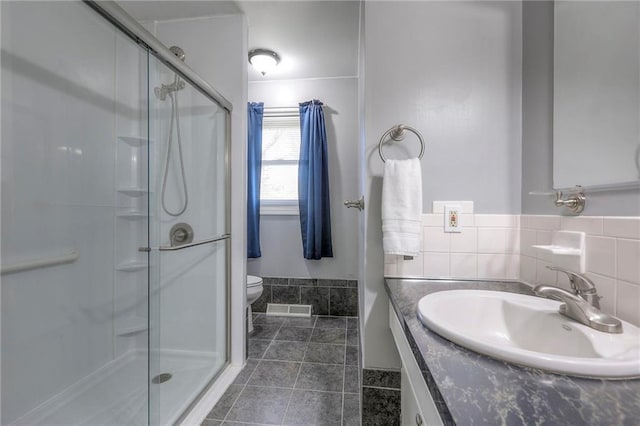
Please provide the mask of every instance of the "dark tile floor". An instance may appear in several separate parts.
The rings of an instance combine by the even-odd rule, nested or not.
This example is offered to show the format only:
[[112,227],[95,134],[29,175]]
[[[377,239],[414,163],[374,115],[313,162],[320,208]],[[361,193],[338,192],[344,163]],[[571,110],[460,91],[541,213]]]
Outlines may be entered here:
[[231,425],[329,425],[360,426],[360,388],[358,320],[353,317],[314,316],[309,319],[273,317],[267,317],[263,314],[254,314],[254,333],[249,336],[248,359],[246,366],[207,417],[202,426]]

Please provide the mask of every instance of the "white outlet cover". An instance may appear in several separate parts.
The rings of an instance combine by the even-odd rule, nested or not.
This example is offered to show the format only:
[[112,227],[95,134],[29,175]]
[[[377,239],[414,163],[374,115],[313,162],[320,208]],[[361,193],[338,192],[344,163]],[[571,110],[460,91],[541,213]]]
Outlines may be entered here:
[[[458,204],[446,204],[444,210],[444,233],[460,233],[461,231],[460,217],[462,213],[462,206]],[[455,219],[451,217],[455,215]]]

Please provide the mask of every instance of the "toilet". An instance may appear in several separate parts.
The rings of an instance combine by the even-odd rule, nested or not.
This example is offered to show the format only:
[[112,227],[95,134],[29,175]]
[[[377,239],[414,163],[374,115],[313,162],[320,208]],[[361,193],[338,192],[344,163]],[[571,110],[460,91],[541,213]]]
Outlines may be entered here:
[[247,275],[246,285],[247,287],[247,296],[248,316],[247,329],[248,333],[253,333],[253,328],[252,313],[251,304],[255,302],[263,293],[263,282],[262,278],[257,276]]

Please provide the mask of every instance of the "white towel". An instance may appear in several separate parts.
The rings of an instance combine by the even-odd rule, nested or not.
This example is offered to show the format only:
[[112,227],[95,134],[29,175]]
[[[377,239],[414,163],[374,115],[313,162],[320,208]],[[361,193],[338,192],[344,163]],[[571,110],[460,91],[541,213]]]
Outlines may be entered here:
[[387,159],[385,163],[382,190],[382,216],[383,248],[385,254],[395,255],[416,256],[420,253],[422,228],[421,218],[422,206],[422,176],[420,162],[418,158],[406,160],[395,160]]

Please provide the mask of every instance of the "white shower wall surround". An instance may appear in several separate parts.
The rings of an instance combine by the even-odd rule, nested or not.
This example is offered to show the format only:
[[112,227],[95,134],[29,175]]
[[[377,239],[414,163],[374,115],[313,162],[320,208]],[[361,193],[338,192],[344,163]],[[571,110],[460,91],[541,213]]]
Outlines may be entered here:
[[577,217],[546,215],[512,215],[464,214],[460,216],[462,228],[462,233],[445,233],[443,229],[443,214],[423,214],[423,248],[420,256],[405,260],[402,256],[385,256],[384,276],[473,279],[506,279],[521,280],[530,284],[550,284],[568,288],[569,284],[564,275],[546,269],[549,264],[531,246],[551,243],[552,232],[558,230],[580,231],[586,234],[586,260],[587,274],[596,284],[601,300],[602,310],[634,324],[640,325],[640,217],[583,216]]

